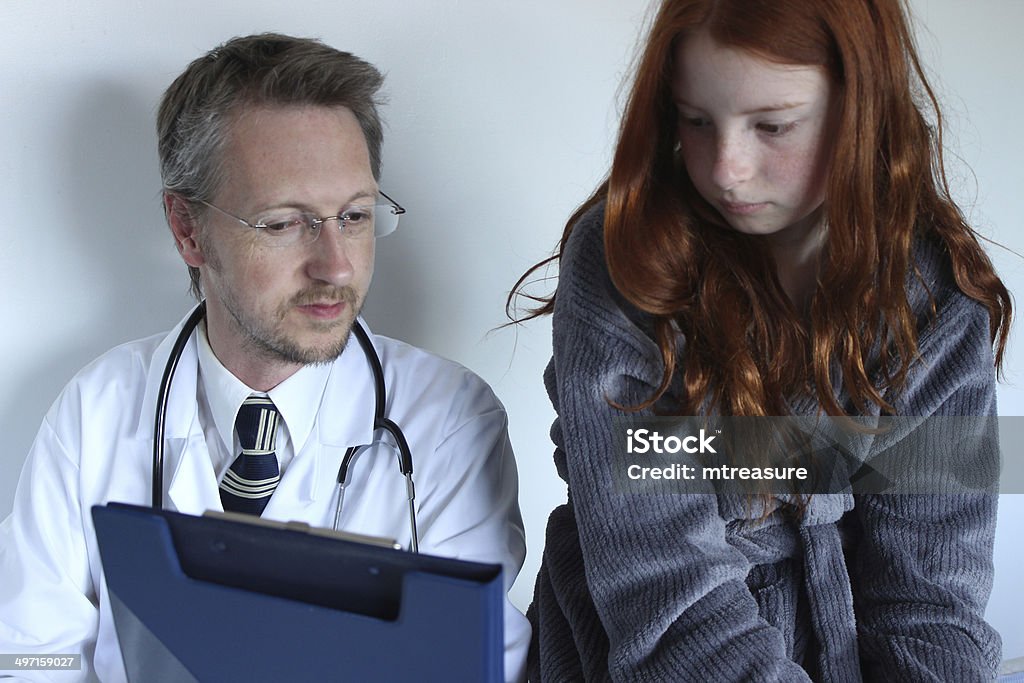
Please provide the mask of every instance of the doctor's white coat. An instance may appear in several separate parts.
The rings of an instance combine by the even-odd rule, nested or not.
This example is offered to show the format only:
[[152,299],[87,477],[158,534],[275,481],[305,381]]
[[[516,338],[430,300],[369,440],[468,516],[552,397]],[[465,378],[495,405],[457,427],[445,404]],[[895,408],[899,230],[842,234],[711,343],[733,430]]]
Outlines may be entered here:
[[[153,421],[160,378],[181,322],[171,333],[121,345],[87,366],[67,386],[46,415],[23,470],[11,516],[0,525],[0,653],[83,654],[83,672],[24,672],[25,679],[124,681],[125,677],[90,514],[91,506],[115,500],[149,506],[151,497]],[[517,475],[503,408],[486,384],[467,369],[395,340],[371,335],[384,368],[387,391],[386,414],[404,429],[414,457],[420,549],[424,553],[504,564],[506,589],[513,583],[526,553],[517,495]],[[374,404],[373,375],[355,339],[333,365],[321,408],[308,441],[287,467],[263,517],[282,521],[297,520],[328,528],[333,523],[338,466],[348,446],[370,443]],[[194,334],[185,348],[170,391],[166,428],[164,490],[165,508],[193,514],[222,509],[217,482],[197,412],[198,359]],[[410,533],[404,480],[393,457],[375,457],[371,450],[355,459],[347,489],[341,527],[346,530],[395,538],[408,548]],[[530,630],[525,617],[506,602],[506,677],[521,679]],[[225,634],[225,640],[212,646],[229,646],[235,634]]]

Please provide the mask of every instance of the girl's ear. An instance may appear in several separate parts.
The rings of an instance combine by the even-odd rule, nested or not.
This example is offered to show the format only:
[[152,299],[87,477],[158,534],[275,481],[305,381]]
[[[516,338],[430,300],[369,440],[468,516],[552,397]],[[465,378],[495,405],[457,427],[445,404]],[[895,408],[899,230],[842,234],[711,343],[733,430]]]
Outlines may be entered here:
[[192,267],[199,267],[205,264],[205,258],[200,244],[199,233],[199,226],[187,201],[180,195],[166,191],[163,198],[165,214],[178,250],[186,264]]

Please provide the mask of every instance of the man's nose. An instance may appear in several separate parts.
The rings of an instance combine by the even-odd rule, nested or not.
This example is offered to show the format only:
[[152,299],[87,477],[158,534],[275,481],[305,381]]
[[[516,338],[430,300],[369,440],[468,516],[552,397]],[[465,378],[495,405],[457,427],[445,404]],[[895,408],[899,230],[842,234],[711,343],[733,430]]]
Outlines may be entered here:
[[307,273],[314,279],[342,287],[350,282],[354,273],[354,268],[348,252],[352,247],[349,240],[343,233],[344,228],[339,217],[332,217],[324,220],[315,241],[307,247],[311,252]]

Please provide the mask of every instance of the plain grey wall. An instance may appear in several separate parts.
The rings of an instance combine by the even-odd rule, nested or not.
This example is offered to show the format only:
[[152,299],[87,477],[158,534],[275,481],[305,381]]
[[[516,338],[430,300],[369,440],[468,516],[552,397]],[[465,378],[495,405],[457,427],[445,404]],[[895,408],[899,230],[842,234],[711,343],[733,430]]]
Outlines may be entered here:
[[[0,516],[8,513],[21,464],[47,407],[76,369],[117,343],[169,328],[189,306],[186,275],[169,239],[159,206],[153,118],[159,94],[188,61],[233,35],[268,30],[315,36],[369,59],[389,74],[384,188],[410,210],[400,232],[379,244],[377,272],[366,315],[375,329],[466,363],[491,383],[508,408],[521,475],[521,502],[528,527],[529,556],[512,598],[525,609],[540,557],[546,515],[564,499],[564,488],[554,471],[547,429],[553,416],[540,377],[551,350],[547,321],[499,331],[505,294],[520,274],[552,249],[570,212],[592,190],[607,169],[621,100],[619,91],[649,9],[649,0],[482,0],[478,2],[395,0],[297,0],[291,3],[185,0],[145,3],[130,0],[0,0],[0,93],[0,160],[3,231],[0,268],[7,331],[0,343],[0,430],[7,446],[0,458]],[[914,0],[913,7],[927,29],[920,32],[922,51],[947,106],[953,150],[967,163],[952,166],[956,192],[981,232],[1022,252],[1019,160],[1024,158],[1024,135],[1012,115],[1024,109],[1024,88],[1017,70],[1024,57],[1016,27],[1024,25],[1024,4],[1015,0]],[[988,615],[1004,635],[1007,656],[1024,656],[1024,629],[1013,627],[1023,607],[1024,557],[1014,529],[1024,523],[1024,503],[1019,496],[1003,496],[997,554],[997,587]],[[1019,344],[1015,342],[1000,396],[1003,415],[1024,415]],[[1022,260],[997,248],[992,252],[1012,291],[1021,290]],[[1018,444],[1005,444],[1006,457],[1017,457]]]

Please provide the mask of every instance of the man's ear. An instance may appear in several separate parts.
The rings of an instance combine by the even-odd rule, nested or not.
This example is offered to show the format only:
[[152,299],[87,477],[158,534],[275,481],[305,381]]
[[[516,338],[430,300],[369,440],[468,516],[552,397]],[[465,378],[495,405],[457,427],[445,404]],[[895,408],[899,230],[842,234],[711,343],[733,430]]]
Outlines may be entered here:
[[199,227],[188,202],[179,195],[171,192],[165,192],[163,198],[165,214],[178,250],[186,264],[197,268],[205,264],[206,260],[200,245]]

